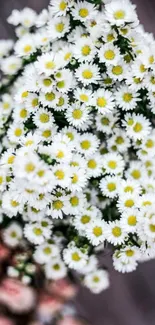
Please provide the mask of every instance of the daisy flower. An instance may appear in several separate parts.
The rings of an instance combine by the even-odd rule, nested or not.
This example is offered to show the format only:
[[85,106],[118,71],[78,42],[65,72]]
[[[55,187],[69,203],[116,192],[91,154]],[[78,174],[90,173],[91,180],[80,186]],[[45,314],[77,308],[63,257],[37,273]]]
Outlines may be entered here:
[[147,136],[148,136],[151,130],[151,126],[150,122],[146,117],[141,114],[129,114],[129,113],[125,115],[125,119],[122,123],[126,130],[127,134],[130,138],[134,139],[134,141],[143,139]]
[[48,24],[48,36],[53,40],[63,37],[64,37],[67,32],[69,32],[70,28],[70,22],[68,17],[63,17],[64,16],[60,17],[55,17],[51,18]]
[[17,56],[21,57],[25,57],[29,56],[36,51],[36,48],[34,40],[32,34],[27,34],[25,35],[16,42],[15,48],[15,52]]
[[52,258],[45,266],[45,272],[47,279],[58,280],[65,277],[67,274],[67,269],[64,263],[61,259],[60,257],[56,257]]
[[73,245],[63,250],[63,259],[65,263],[66,264],[72,269],[79,270],[83,268],[86,265],[88,257],[87,254],[83,253],[80,249]]
[[57,245],[53,244],[49,244],[48,242],[38,246],[37,247],[34,253],[34,259],[37,263],[42,264],[46,264],[53,259],[53,258],[58,256],[59,254],[59,249]]
[[119,251],[115,251],[115,254],[113,256],[113,263],[114,269],[118,271],[118,272],[125,273],[129,273],[135,271],[137,269],[138,263],[136,261],[128,260],[128,262],[126,262],[122,261],[120,257],[119,258],[119,254],[117,257],[117,252]]
[[142,100],[139,98],[139,94],[135,91],[132,91],[129,87],[125,86],[121,86],[123,87],[119,88],[115,95],[116,104],[124,110],[128,111],[129,110],[134,110],[136,107],[138,102]]
[[108,21],[113,25],[121,26],[126,24],[127,23],[133,23],[138,24],[138,19],[135,10],[135,5],[133,5],[127,0],[128,1],[124,0],[119,1],[119,2],[115,0],[105,5],[105,15]]
[[115,246],[119,245],[124,242],[126,235],[127,237],[127,232],[123,229],[121,224],[120,221],[116,220],[118,221],[110,222],[108,223],[105,232],[105,236],[108,242],[114,245]]
[[13,222],[11,223],[7,226],[3,232],[2,237],[3,235],[3,239],[6,245],[13,248],[18,246],[21,241],[23,236],[22,231],[22,229],[20,225],[16,222]]
[[118,47],[113,45],[114,44],[106,44],[102,45],[98,52],[99,59],[101,63],[106,63],[106,65],[116,65],[117,63],[120,59],[120,52]]
[[137,208],[133,208],[129,209],[129,211],[125,210],[121,216],[120,222],[121,222],[122,227],[124,230],[125,231],[129,233],[136,233],[138,224],[140,219],[140,213]]
[[89,108],[86,107],[85,104],[82,104],[81,106],[80,102],[76,102],[71,105],[73,106],[68,107],[67,112],[66,110],[65,116],[69,123],[78,129],[80,129],[82,125],[88,121],[90,117],[89,112],[90,112]]
[[130,211],[130,209],[137,208],[139,208],[140,204],[140,197],[134,193],[133,194],[131,193],[127,193],[123,195],[120,195],[117,205],[119,210],[122,212],[126,211]]
[[108,153],[104,155],[103,166],[104,170],[105,168],[105,173],[107,173],[113,175],[117,175],[122,173],[124,169],[124,161],[121,155],[114,153]]
[[9,57],[2,60],[1,63],[1,70],[2,70],[4,74],[9,75],[13,75],[15,74],[21,69],[22,65],[22,61],[19,57],[18,59],[17,57],[12,55],[12,56]]
[[100,74],[98,66],[94,64],[90,64],[86,63],[85,64],[81,64],[79,68],[77,70],[75,75],[79,82],[80,81],[85,86],[93,83],[96,84],[97,84],[101,77]]
[[101,185],[99,185],[103,195],[113,199],[114,198],[118,195],[120,181],[122,180],[116,176],[106,176],[106,177],[101,179],[100,184]]
[[50,238],[51,234],[51,229],[48,227],[46,227],[42,226],[42,224],[38,222],[34,222],[36,223],[28,223],[25,225],[24,232],[24,236],[32,243],[36,245],[39,245],[44,243],[45,241],[46,240]]
[[95,177],[93,178],[100,176],[102,174],[103,160],[102,156],[99,154],[95,154],[95,156],[93,155],[88,158],[87,163],[87,176],[90,177]]
[[96,119],[96,126],[97,130],[102,132],[106,134],[110,134],[113,133],[113,130],[116,125],[117,125],[117,120],[118,122],[119,117],[116,111],[114,109],[112,112],[103,114],[97,114]]
[[98,138],[94,135],[93,135],[90,133],[86,133],[82,135],[80,136],[82,137],[80,137],[77,149],[79,152],[83,154],[87,157],[88,157],[96,152],[99,146],[99,142]]
[[52,113],[45,109],[41,109],[35,113],[33,117],[33,121],[37,127],[43,130],[48,128],[53,124],[54,120]]
[[97,13],[97,12],[94,5],[89,3],[85,1],[78,1],[78,2],[73,5],[75,6],[71,9],[71,13],[74,19],[77,20],[81,20],[79,21],[84,22],[93,18]]
[[86,197],[83,193],[76,191],[77,192],[72,192],[68,197],[69,201],[68,202],[68,213],[72,214],[73,215],[77,215],[77,211],[79,214],[84,208],[86,204]]
[[106,238],[105,236],[107,224],[105,221],[97,218],[94,218],[92,222],[85,228],[86,236],[90,242],[91,242],[93,246],[98,246],[99,244],[104,242]]
[[50,76],[61,67],[61,63],[58,59],[54,52],[48,52],[50,53],[45,53],[40,56],[34,64],[37,71],[39,75],[43,74],[43,73],[48,77]]
[[76,100],[81,102],[84,103],[89,106],[90,104],[90,107],[93,101],[93,94],[91,90],[84,88],[76,88],[74,91],[74,96]]
[[73,48],[73,56],[81,62],[88,62],[92,61],[96,53],[96,49],[94,44],[91,38],[87,37],[82,37],[77,41],[78,43],[78,48],[76,44]]
[[102,291],[107,289],[109,286],[109,276],[107,271],[103,270],[95,270],[94,272],[90,273],[89,274],[85,276],[83,281],[85,286],[91,290],[94,294],[98,294]]

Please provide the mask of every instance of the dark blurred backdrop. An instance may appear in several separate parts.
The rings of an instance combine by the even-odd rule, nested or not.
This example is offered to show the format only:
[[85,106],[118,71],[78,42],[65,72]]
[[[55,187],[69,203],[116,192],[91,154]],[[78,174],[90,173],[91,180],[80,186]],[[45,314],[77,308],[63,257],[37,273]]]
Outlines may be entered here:
[[[87,318],[91,323],[91,325],[155,325],[155,261],[153,261],[140,265],[137,271],[128,275],[123,275],[119,274],[113,270],[107,257],[105,257],[105,265],[110,265],[111,286],[110,289],[100,295],[94,296],[84,289],[82,288],[78,297],[76,304],[80,314]],[[0,38],[7,38],[14,35],[12,27],[6,23],[6,19],[14,8],[21,9],[26,6],[33,8],[39,11],[48,5],[49,0],[0,0]],[[147,31],[155,33],[155,0],[135,0],[140,20],[144,24]]]

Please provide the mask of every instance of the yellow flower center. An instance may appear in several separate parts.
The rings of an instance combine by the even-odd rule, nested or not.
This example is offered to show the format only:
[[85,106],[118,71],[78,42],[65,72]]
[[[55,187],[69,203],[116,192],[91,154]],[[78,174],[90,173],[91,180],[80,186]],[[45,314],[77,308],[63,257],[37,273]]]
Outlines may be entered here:
[[56,24],[55,28],[58,33],[62,33],[64,31],[64,27],[65,27],[64,23],[61,22],[61,23]]
[[8,162],[7,160],[8,164],[13,164],[15,157],[13,154],[12,156],[8,157]]
[[150,231],[154,233],[155,231],[155,225],[153,224],[151,224],[149,225]]
[[53,268],[55,271],[59,271],[60,269],[60,265],[59,264],[55,264],[54,263]]
[[82,115],[83,117],[83,112],[79,109],[74,109],[74,111],[72,113],[73,118],[76,119],[81,119]]
[[92,280],[94,280],[92,281],[96,283],[100,282],[100,278],[98,276],[94,276]]
[[27,53],[28,53],[32,50],[32,46],[30,45],[26,45],[24,48],[24,52]]
[[60,89],[65,87],[65,83],[62,79],[62,81],[57,82],[57,87],[60,88]]
[[35,165],[34,164],[30,162],[31,163],[28,163],[25,167],[25,171],[28,173],[30,173],[34,171],[35,169]]
[[82,47],[82,51],[81,51],[83,56],[88,56],[90,54],[91,50],[90,46],[86,45]]
[[134,255],[134,251],[130,249],[125,252],[128,257],[132,257]]
[[108,190],[111,192],[115,191],[116,189],[116,184],[114,183],[108,183],[107,186]]
[[65,54],[64,59],[65,61],[69,61],[72,55],[72,54],[73,53],[69,52]]
[[74,136],[71,132],[67,132],[66,134],[69,138],[72,142],[74,140]]
[[49,61],[45,63],[45,68],[51,70],[53,70],[56,66],[54,62],[53,61]]
[[106,60],[113,60],[115,58],[115,54],[113,50],[108,50],[104,52],[104,56]]
[[42,231],[40,228],[35,227],[33,230],[34,234],[37,236],[41,236],[43,232]]
[[74,206],[74,207],[79,205],[79,198],[75,196],[73,197],[71,197],[70,200],[71,205]]
[[134,190],[133,187],[129,186],[126,186],[124,189],[125,194],[127,192],[131,192],[132,194]]
[[91,147],[91,144],[89,140],[85,140],[80,143],[82,149],[87,150]]
[[60,11],[64,11],[66,9],[67,5],[68,4],[64,1],[61,1],[59,5],[59,7]]
[[139,84],[143,82],[142,81],[140,78],[136,77],[134,77],[133,80],[135,84]]
[[48,123],[50,119],[48,114],[44,113],[40,114],[40,117],[39,118],[42,123]]
[[27,98],[29,93],[27,92],[29,91],[24,91],[21,95],[22,98]]
[[100,237],[103,233],[102,228],[97,226],[93,228],[93,233],[96,237]]
[[152,204],[152,202],[150,201],[144,201],[142,205],[145,206],[151,206]]
[[122,66],[118,65],[116,67],[115,65],[112,69],[112,73],[115,75],[121,75],[123,73],[123,69]]
[[102,125],[104,125],[108,126],[110,122],[108,118],[103,117],[101,120]]
[[93,75],[92,71],[88,70],[84,70],[82,73],[83,78],[86,79],[92,79]]
[[22,118],[26,118],[27,116],[27,110],[26,109],[22,109],[20,112],[20,117]]
[[14,231],[12,231],[10,235],[12,238],[16,238],[17,237],[17,233]]
[[133,170],[131,174],[131,176],[135,179],[139,179],[141,176],[141,172],[138,170]]
[[137,224],[137,220],[136,216],[132,215],[128,217],[128,225],[133,226],[135,226]]
[[132,94],[130,93],[124,93],[123,96],[123,100],[127,103],[131,102],[131,101],[133,98]]
[[107,100],[103,97],[99,97],[97,100],[97,105],[102,108],[104,108],[107,104]]
[[140,66],[140,72],[144,73],[145,71],[146,73],[146,69],[144,65],[142,63]]
[[80,17],[85,18],[89,15],[89,12],[87,8],[81,8],[79,11],[79,13]]
[[77,252],[73,252],[75,253],[72,253],[72,260],[78,262],[82,259],[81,258]]
[[3,103],[3,108],[7,110],[8,109],[10,108],[10,103],[6,102]]
[[85,224],[89,223],[90,219],[90,216],[84,215],[81,217],[81,223]]
[[79,179],[77,175],[78,174],[74,174],[72,178],[72,183],[75,184],[77,183]]
[[112,169],[116,169],[117,167],[117,162],[116,161],[112,161],[112,160],[108,162],[108,167]]
[[32,140],[28,140],[25,142],[25,146],[30,146],[35,142]]
[[22,134],[22,129],[18,128],[16,130],[15,128],[14,134],[15,136],[20,137]]
[[54,174],[57,178],[59,180],[63,180],[65,176],[65,172],[64,174],[63,170],[57,170]]
[[84,102],[88,102],[89,98],[86,94],[81,94],[80,96],[80,100]]
[[50,247],[45,247],[43,250],[43,251],[45,255],[49,255],[53,252],[52,251]]
[[149,139],[148,141],[147,139],[146,146],[148,148],[153,148],[154,147],[154,143],[153,140]]
[[16,200],[11,200],[11,205],[12,207],[16,207],[19,206],[19,202],[15,201]]
[[120,20],[124,19],[126,14],[125,15],[125,11],[120,9],[120,10],[115,11],[114,13],[114,17],[116,20]]
[[48,87],[51,86],[52,82],[52,80],[47,78],[43,80],[43,82],[44,86]]
[[141,132],[143,128],[142,124],[141,124],[137,122],[133,128],[133,129],[136,133]]
[[52,203],[54,209],[59,210],[61,210],[63,207],[63,202],[59,200],[57,200]]
[[110,34],[107,35],[107,41],[110,42],[114,40],[115,39],[114,35],[110,33]]
[[0,184],[2,184],[4,180],[3,176],[0,176]]
[[116,141],[116,144],[120,145],[124,143],[124,139],[120,136],[117,137],[115,143]]
[[60,97],[58,102],[57,105],[58,106],[60,107],[64,105],[65,101],[63,97]]
[[122,233],[122,231],[120,227],[116,226],[112,229],[112,234],[116,237],[120,237]]
[[133,207],[135,203],[134,200],[130,199],[129,199],[127,200],[126,200],[124,205],[126,206],[124,207],[131,208]]
[[55,94],[53,93],[47,93],[45,96],[46,100],[49,101],[53,101],[55,98]]
[[34,107],[38,106],[38,98],[34,98],[32,101],[32,107]]
[[59,150],[56,156],[59,160],[60,159],[64,158],[64,152],[60,150],[60,152]]
[[45,175],[45,171],[43,170],[39,170],[37,173],[37,174],[40,178],[44,176]]
[[96,163],[95,159],[92,159],[88,161],[88,164],[87,164],[90,169],[95,169],[97,167],[97,163]]

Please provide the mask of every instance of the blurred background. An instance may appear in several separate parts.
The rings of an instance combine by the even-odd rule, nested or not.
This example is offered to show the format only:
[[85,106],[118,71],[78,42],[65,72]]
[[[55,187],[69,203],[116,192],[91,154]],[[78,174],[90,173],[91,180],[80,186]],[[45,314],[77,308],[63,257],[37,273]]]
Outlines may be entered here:
[[[137,271],[127,275],[123,275],[119,274],[113,270],[109,260],[111,259],[105,256],[102,261],[102,265],[106,266],[110,269],[111,283],[110,289],[97,296],[93,295],[85,289],[81,288],[79,295],[75,303],[80,314],[84,316],[89,321],[91,325],[155,325],[155,261],[153,261],[140,265]],[[6,19],[10,14],[13,9],[21,9],[26,6],[39,11],[47,6],[50,0],[0,0],[0,38],[8,38],[14,36],[13,28],[7,24]],[[146,30],[155,34],[155,0],[133,0],[136,5],[140,20],[144,25]]]

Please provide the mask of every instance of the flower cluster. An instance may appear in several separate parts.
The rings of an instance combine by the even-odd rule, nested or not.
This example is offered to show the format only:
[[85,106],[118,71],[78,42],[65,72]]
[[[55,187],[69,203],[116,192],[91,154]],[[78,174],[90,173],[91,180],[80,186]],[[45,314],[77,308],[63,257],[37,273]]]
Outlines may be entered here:
[[0,164],[1,220],[2,236],[5,244],[13,248],[19,245],[31,248],[34,261],[41,265],[47,279],[57,280],[66,276],[68,270],[78,272],[84,284],[95,293],[107,288],[109,283],[108,273],[98,265],[97,252],[105,250],[108,244],[112,247],[114,268],[121,272],[130,272],[136,269],[138,262],[155,257],[155,207],[154,203],[155,187],[155,107],[155,41],[152,35],[145,32],[139,23],[134,5],[127,0],[99,2],[94,4],[90,1],[52,0],[48,9],[43,11],[38,15],[32,10],[27,8],[20,12],[15,9],[7,21],[16,26],[17,41],[14,45],[11,41],[1,41],[0,64],[2,75],[0,90],[0,121],[1,153]]

